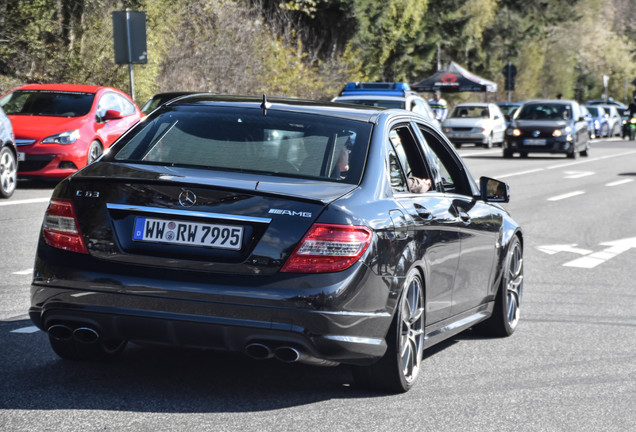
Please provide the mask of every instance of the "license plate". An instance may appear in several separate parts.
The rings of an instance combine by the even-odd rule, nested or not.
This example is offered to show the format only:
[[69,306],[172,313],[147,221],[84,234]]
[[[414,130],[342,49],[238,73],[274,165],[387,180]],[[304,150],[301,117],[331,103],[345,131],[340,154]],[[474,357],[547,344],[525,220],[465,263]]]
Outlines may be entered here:
[[243,227],[230,225],[199,223],[187,221],[169,220],[139,217],[135,218],[135,225],[133,235],[133,240],[145,242],[167,243],[170,244],[216,248],[234,250],[241,249],[243,234]]
[[541,138],[536,138],[538,139],[525,139],[524,142],[525,145],[544,145],[546,144],[546,140]]
[[25,153],[23,152],[18,152],[17,155],[17,160],[20,161],[25,161]]

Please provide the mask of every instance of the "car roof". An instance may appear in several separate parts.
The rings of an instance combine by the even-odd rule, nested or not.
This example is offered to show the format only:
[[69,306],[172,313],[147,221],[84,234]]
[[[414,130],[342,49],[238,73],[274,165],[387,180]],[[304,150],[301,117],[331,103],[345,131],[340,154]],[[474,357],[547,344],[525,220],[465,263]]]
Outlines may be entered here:
[[348,82],[338,96],[370,95],[382,95],[405,96],[409,95],[420,96],[415,92],[413,91],[408,83],[402,82]]
[[379,115],[385,109],[378,109],[371,107],[341,104],[329,102],[323,102],[289,98],[274,97],[266,99],[267,103],[266,109],[263,106],[263,98],[259,98],[251,96],[217,95],[212,95],[208,93],[200,93],[192,95],[187,95],[178,99],[172,100],[162,106],[166,108],[177,106],[190,105],[200,105],[230,107],[241,107],[258,108],[266,110],[275,110],[300,112],[310,114],[317,114],[354,120],[375,123]]
[[482,107],[487,107],[491,104],[490,103],[476,102],[474,103],[461,103],[454,106],[457,107],[467,107],[471,106]]
[[375,95],[365,94],[361,94],[357,95],[344,95],[336,97],[331,101],[350,100],[393,100],[400,101],[404,100],[409,96],[398,96],[386,94],[379,94]]
[[75,92],[94,93],[101,89],[110,87],[79,84],[27,84],[14,89],[17,90],[45,90],[52,91],[50,90]]
[[578,104],[579,103],[573,100],[551,99],[532,99],[524,102],[523,104],[533,104],[537,103],[544,104],[556,104],[569,105],[577,103]]

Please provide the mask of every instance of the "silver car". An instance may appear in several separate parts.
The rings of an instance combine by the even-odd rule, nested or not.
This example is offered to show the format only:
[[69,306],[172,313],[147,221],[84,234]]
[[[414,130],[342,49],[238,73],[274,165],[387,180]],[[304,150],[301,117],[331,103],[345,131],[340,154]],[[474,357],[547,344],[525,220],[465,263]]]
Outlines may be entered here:
[[490,103],[463,103],[455,106],[448,117],[443,123],[443,131],[450,141],[454,144],[456,148],[460,148],[462,144],[469,143],[491,149],[494,144],[499,145],[503,144],[506,125],[504,116],[500,109],[496,104]]
[[15,138],[11,123],[9,119],[0,107],[0,198],[7,198],[11,197],[15,190],[17,183],[17,151],[15,145]]

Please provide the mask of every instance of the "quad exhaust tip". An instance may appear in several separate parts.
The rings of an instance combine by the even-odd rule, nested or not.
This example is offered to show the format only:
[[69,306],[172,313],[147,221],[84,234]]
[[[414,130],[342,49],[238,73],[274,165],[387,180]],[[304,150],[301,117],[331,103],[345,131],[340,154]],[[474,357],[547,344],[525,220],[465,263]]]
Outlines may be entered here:
[[255,359],[262,360],[273,358],[285,363],[293,363],[297,362],[307,364],[318,366],[335,366],[339,365],[339,362],[321,359],[309,355],[296,348],[289,346],[279,346],[275,348],[270,347],[266,342],[257,342],[246,345],[245,352],[248,356]]
[[95,330],[89,327],[82,326],[75,329],[65,324],[55,324],[47,328],[47,332],[55,339],[61,341],[68,341],[72,339],[82,343],[90,344],[99,341],[99,333]]

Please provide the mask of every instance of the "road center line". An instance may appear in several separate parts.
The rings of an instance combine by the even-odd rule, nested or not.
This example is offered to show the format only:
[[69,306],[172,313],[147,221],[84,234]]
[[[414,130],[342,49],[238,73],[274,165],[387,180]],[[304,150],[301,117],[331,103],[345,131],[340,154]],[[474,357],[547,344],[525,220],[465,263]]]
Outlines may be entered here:
[[0,206],[16,205],[25,204],[48,202],[51,198],[33,198],[35,199],[16,200],[12,201],[0,202]]
[[33,270],[33,268],[29,268],[31,269],[27,269],[20,271],[12,272],[12,274],[19,275],[28,275],[32,274]]
[[536,168],[538,169],[534,169],[520,172],[506,174],[502,175],[499,175],[495,178],[500,178],[498,179],[509,177],[517,176],[521,175],[530,174],[546,170],[543,168]]
[[608,183],[605,186],[611,187],[629,183],[634,181],[634,179],[623,179],[625,180],[621,180]]
[[548,197],[548,201],[556,201],[565,199],[584,194],[586,193],[583,191],[575,191],[570,193],[569,193],[549,198]]
[[631,151],[610,155],[603,156],[592,158],[588,158],[588,159],[575,162],[570,162],[546,167],[546,169],[556,169],[576,165],[598,161],[617,157],[621,157],[629,155],[636,154],[636,150]]
[[36,332],[40,330],[35,326],[31,326],[27,327],[21,328],[14,330],[12,330],[11,333],[19,333],[28,334]]

